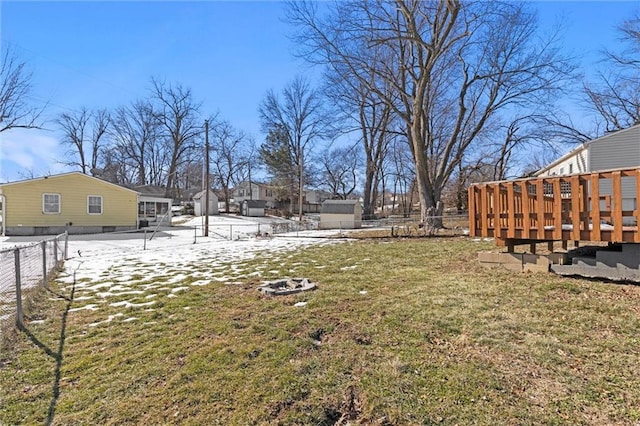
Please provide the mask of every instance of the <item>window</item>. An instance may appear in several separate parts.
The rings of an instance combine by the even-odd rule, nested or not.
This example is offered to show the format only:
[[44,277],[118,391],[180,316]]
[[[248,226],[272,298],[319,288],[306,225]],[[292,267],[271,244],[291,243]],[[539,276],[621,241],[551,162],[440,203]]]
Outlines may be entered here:
[[89,195],[87,199],[87,210],[88,214],[102,214],[102,207],[103,201],[102,196]]
[[573,172],[573,164],[569,164],[569,174],[572,174]]
[[265,189],[265,196],[268,197],[273,197],[273,190],[269,189]]
[[48,214],[60,214],[60,194],[45,193],[43,196],[43,213]]

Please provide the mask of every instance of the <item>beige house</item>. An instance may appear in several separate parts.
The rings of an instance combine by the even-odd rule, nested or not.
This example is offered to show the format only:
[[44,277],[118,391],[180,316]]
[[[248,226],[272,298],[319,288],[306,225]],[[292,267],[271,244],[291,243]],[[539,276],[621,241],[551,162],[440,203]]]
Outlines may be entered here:
[[260,200],[265,201],[265,206],[272,209],[275,205],[277,196],[277,191],[271,186],[266,184],[253,181],[252,182],[244,181],[234,188],[233,193],[233,202],[241,206],[244,200]]
[[51,176],[0,184],[0,202],[2,202],[2,217],[3,233],[7,235],[46,235],[62,233],[67,230],[71,233],[94,233],[132,230],[138,228],[138,192],[77,172],[73,172]]

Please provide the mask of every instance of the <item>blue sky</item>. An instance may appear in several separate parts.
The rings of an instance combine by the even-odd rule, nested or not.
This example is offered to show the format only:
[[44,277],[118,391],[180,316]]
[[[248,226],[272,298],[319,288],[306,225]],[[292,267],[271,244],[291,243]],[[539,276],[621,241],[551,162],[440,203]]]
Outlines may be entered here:
[[[0,1],[1,40],[12,44],[21,60],[26,61],[33,74],[32,104],[47,105],[44,118],[52,119],[62,111],[72,111],[84,106],[88,108],[113,108],[147,96],[151,76],[190,88],[196,100],[201,101],[204,115],[217,113],[237,127],[253,135],[258,142],[262,140],[257,109],[267,90],[272,88],[278,91],[298,73],[313,77],[320,74],[292,55],[295,48],[287,37],[291,29],[283,20],[284,3],[237,1],[156,2],[148,1],[103,2],[89,1],[62,2],[8,1]],[[616,43],[614,27],[640,9],[640,2],[555,2],[545,1],[533,4],[539,9],[542,28],[561,20],[565,27],[564,47],[582,57],[585,71],[592,70],[598,50]],[[65,155],[58,142],[60,135],[52,122],[46,122],[46,130],[13,131],[0,133],[0,182],[16,180],[31,172],[37,175],[67,171],[58,161]]]

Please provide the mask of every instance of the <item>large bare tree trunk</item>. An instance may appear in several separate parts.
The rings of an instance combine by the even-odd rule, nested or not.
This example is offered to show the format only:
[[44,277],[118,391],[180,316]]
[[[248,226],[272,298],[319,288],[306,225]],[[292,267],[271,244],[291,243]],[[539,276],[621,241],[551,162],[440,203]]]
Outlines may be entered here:
[[[289,17],[301,30],[297,41],[307,48],[303,53],[313,61],[338,68],[356,78],[384,101],[403,124],[413,155],[421,218],[428,226],[441,226],[442,192],[457,167],[473,149],[501,111],[512,111],[515,106],[525,109],[536,109],[536,103],[550,102],[571,76],[573,64],[560,55],[556,39],[544,40],[537,44],[535,15],[528,10],[529,4],[517,2],[478,2],[405,0],[385,1],[358,0],[349,2],[337,2],[326,17],[320,16],[311,3],[291,4]],[[386,83],[382,85],[371,83],[370,74],[377,76],[373,81]]]

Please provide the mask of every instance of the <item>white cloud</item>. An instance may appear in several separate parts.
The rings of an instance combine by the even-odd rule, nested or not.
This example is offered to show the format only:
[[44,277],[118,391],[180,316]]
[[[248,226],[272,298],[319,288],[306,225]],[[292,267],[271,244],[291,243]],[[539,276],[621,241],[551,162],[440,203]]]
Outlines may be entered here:
[[13,129],[8,131],[0,133],[0,182],[19,180],[29,175],[39,176],[60,173],[69,169],[59,162],[64,156],[63,151],[58,142],[49,132],[30,129]]

